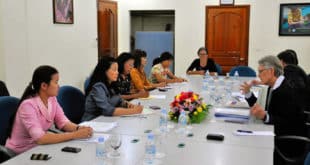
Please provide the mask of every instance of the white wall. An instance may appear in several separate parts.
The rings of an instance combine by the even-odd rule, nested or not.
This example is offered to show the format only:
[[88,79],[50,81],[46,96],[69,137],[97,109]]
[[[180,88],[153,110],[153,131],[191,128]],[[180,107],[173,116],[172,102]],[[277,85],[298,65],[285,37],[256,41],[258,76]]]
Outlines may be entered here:
[[[20,96],[26,85],[30,81],[33,70],[39,65],[48,64],[55,66],[59,71],[61,75],[61,84],[68,84],[82,88],[83,81],[95,65],[97,60],[97,47],[95,37],[96,39],[97,33],[96,0],[74,0],[74,25],[67,25],[53,24],[52,15],[52,5],[51,1],[34,0],[1,0],[0,23],[2,22],[0,30],[0,42],[2,49],[0,46],[0,70],[0,75],[4,76],[11,93],[16,96]],[[130,33],[130,10],[175,10],[175,32],[176,74],[182,75],[189,64],[196,56],[196,49],[204,45],[205,39],[205,5],[218,5],[219,0],[118,0],[118,7],[119,15],[118,20],[119,52],[128,51],[130,47],[129,37]],[[310,60],[310,37],[278,37],[279,3],[292,2],[292,0],[235,0],[236,4],[251,4],[249,53],[249,66],[256,68],[258,59],[265,55],[275,54],[284,49],[290,48],[297,51],[301,65],[309,74],[310,70],[310,65],[306,62]],[[310,0],[295,0],[294,2],[310,2]],[[5,65],[1,65],[4,61]]]
[[[30,70],[29,66],[30,62],[27,52],[27,32],[26,34],[27,28],[27,14],[25,11],[26,5],[25,0],[7,0],[5,1],[1,1],[3,9],[2,12],[3,12],[2,17],[2,32],[4,61],[5,81],[9,89],[11,95],[20,96],[27,83],[29,83],[30,77]],[[18,92],[18,95],[15,94]]]
[[4,7],[5,6],[2,17],[3,27],[2,31],[4,40],[3,46],[4,48],[6,81],[11,94],[20,97],[24,89],[31,79],[32,72],[37,66],[46,64],[54,66],[60,71],[60,81],[61,85],[71,85],[76,86],[82,89],[84,80],[89,74],[97,61],[97,46],[96,42],[97,34],[97,29],[96,0],[74,0],[74,25],[53,24],[52,1],[32,0],[0,0]]
[[[129,11],[132,10],[151,10],[170,9],[175,10],[175,50],[176,74],[183,75],[187,67],[182,66],[189,66],[192,60],[187,60],[196,58],[196,52],[199,47],[205,45],[205,5],[218,5],[219,1],[217,0],[194,0],[190,1],[184,0],[129,0],[119,0],[119,52],[129,50],[129,37],[130,29],[127,28],[130,26]],[[247,4],[251,5],[250,22],[249,58],[249,66],[250,66],[256,69],[258,59],[266,55],[275,55],[282,50],[290,48],[295,50],[298,54],[300,64],[309,74],[310,70],[310,65],[306,62],[310,60],[310,37],[278,37],[279,7],[279,3],[293,3],[293,0],[235,0],[235,4]],[[310,2],[309,0],[294,0],[294,2]]]

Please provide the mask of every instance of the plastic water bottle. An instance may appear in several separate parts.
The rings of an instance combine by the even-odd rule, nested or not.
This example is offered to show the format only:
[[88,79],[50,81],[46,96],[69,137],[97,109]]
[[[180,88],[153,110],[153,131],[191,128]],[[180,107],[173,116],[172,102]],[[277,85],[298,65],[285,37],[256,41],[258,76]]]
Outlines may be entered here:
[[105,157],[106,155],[106,150],[104,141],[104,137],[99,137],[96,145],[96,156],[97,158],[101,158],[101,159]]
[[204,77],[206,79],[208,79],[210,76],[209,70],[206,70]]
[[238,92],[240,87],[239,76],[239,75],[238,71],[235,71],[234,75],[233,90],[234,92]]
[[213,77],[211,76],[209,76],[208,85],[211,92],[214,92],[216,87],[215,81]]
[[186,134],[187,118],[186,114],[184,110],[182,110],[180,116],[179,114],[178,125],[179,133],[182,137],[183,136]]
[[168,113],[166,109],[162,109],[161,112],[159,122],[159,128],[161,133],[163,133],[167,132],[168,115]]
[[209,86],[208,82],[210,79],[210,75],[208,69],[205,73],[204,77],[203,78],[203,90],[206,91],[208,90],[208,84]]
[[238,71],[235,71],[234,74],[234,80],[237,81],[239,80],[239,75]]
[[155,153],[156,155],[156,150],[155,139],[154,134],[150,133],[149,133],[147,137],[147,141],[145,147],[145,163],[148,164],[152,164],[154,163]]

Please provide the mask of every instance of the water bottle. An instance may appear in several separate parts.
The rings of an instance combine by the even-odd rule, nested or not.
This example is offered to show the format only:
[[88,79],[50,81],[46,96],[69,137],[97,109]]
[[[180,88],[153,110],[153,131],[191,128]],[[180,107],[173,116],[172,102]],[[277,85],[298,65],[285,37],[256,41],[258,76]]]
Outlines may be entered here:
[[235,71],[234,75],[233,90],[234,92],[238,92],[240,87],[239,79],[239,75],[238,71]]
[[207,78],[207,80],[210,76],[209,70],[206,70],[204,77],[205,78]]
[[180,116],[179,114],[178,125],[179,133],[182,137],[183,136],[186,134],[187,118],[186,114],[184,110],[182,110]]
[[106,154],[106,149],[105,151],[106,147],[105,149],[104,137],[99,137],[96,145],[96,157],[99,158],[104,158]]
[[154,163],[155,153],[156,155],[156,150],[155,139],[154,134],[150,133],[149,133],[147,137],[147,141],[145,147],[145,163],[148,164],[152,164]]
[[234,80],[237,81],[238,81],[239,77],[239,75],[238,71],[235,71],[234,74]]
[[214,92],[216,87],[215,81],[213,77],[211,76],[209,76],[208,83],[208,87],[209,85],[210,92]]
[[163,133],[167,132],[167,127],[168,117],[168,113],[166,109],[162,109],[161,111],[159,125],[160,132]]
[[208,90],[208,82],[210,78],[210,75],[208,69],[205,73],[203,80],[203,90],[206,91]]

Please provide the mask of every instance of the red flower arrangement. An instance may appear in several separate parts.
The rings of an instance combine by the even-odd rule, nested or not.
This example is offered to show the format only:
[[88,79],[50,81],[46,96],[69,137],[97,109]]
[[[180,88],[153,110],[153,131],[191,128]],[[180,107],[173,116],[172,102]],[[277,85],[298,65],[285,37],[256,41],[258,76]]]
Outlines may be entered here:
[[170,105],[170,110],[169,114],[170,120],[177,122],[180,114],[182,110],[187,111],[188,116],[190,120],[189,121],[189,122],[194,123],[199,123],[205,119],[205,118],[208,114],[208,112],[210,105],[203,103],[203,98],[202,98],[197,94],[191,91],[187,92],[181,92],[180,94],[176,95],[174,100]]

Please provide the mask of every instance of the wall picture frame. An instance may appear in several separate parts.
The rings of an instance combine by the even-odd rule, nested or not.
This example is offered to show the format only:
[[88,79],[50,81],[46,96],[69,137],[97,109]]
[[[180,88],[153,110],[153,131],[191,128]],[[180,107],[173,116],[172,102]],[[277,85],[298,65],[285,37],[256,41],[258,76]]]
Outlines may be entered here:
[[310,36],[310,3],[287,3],[285,4],[280,4],[280,9],[279,28],[279,36]]
[[73,0],[52,0],[53,2],[53,20],[54,24],[73,24],[74,22],[73,4]]
[[222,6],[229,5],[231,6],[234,5],[235,1],[233,0],[219,0],[220,2],[221,7]]

